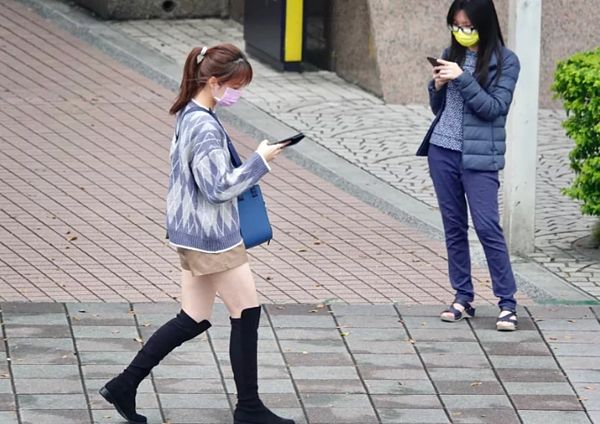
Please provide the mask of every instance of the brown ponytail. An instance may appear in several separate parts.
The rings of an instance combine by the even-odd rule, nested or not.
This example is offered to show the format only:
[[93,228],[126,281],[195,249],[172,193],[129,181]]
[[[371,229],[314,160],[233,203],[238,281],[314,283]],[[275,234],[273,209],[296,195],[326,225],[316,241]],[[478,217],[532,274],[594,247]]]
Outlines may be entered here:
[[185,62],[183,76],[178,96],[170,110],[170,114],[175,114],[185,107],[199,91],[203,89],[211,77],[215,77],[221,84],[229,83],[238,86],[245,86],[251,82],[253,75],[252,68],[245,55],[240,49],[230,44],[221,44],[206,50],[204,57],[199,61],[203,48],[199,47],[193,49],[188,56]]

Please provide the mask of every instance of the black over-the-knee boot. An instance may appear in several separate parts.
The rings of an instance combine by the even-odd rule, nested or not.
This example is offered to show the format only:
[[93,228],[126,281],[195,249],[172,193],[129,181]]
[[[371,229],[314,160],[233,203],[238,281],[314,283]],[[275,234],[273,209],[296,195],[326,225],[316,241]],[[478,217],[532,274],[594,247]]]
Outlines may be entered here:
[[293,420],[281,418],[269,410],[260,399],[258,393],[257,358],[258,330],[260,320],[261,310],[260,306],[242,311],[241,318],[237,319],[231,318],[230,358],[237,390],[238,402],[234,414],[234,424],[296,424]]
[[193,319],[182,310],[177,316],[158,329],[147,341],[128,367],[118,376],[113,379],[100,389],[100,394],[115,407],[118,413],[130,423],[134,424],[147,423],[146,416],[137,414],[135,400],[138,387],[142,380],[150,374],[151,370],[175,348],[196,337],[211,327],[210,321],[205,320],[199,323]]

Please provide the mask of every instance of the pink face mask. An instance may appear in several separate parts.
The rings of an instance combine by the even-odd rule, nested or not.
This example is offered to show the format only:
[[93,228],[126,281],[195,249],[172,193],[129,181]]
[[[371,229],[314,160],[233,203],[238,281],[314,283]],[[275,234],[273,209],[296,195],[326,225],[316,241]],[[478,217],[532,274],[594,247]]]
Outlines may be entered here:
[[222,97],[220,98],[214,97],[216,101],[219,106],[231,106],[237,102],[240,98],[243,91],[234,89],[227,87]]

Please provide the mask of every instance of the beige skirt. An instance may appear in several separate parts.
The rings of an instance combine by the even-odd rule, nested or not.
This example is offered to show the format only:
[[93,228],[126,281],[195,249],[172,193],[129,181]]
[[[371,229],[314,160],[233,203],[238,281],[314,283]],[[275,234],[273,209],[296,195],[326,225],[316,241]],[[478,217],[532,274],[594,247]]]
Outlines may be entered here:
[[248,262],[248,258],[244,244],[243,243],[230,250],[218,253],[208,253],[182,248],[176,248],[180,258],[181,266],[183,270],[190,271],[194,277],[218,273],[236,268]]

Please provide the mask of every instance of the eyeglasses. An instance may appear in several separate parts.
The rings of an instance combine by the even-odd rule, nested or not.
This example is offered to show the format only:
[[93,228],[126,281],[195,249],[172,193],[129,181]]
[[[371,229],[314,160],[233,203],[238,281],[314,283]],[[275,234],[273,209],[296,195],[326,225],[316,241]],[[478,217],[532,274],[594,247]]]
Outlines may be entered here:
[[455,32],[459,32],[459,31],[465,34],[469,35],[478,33],[477,29],[473,28],[466,28],[454,25],[450,25],[449,28],[450,30]]

